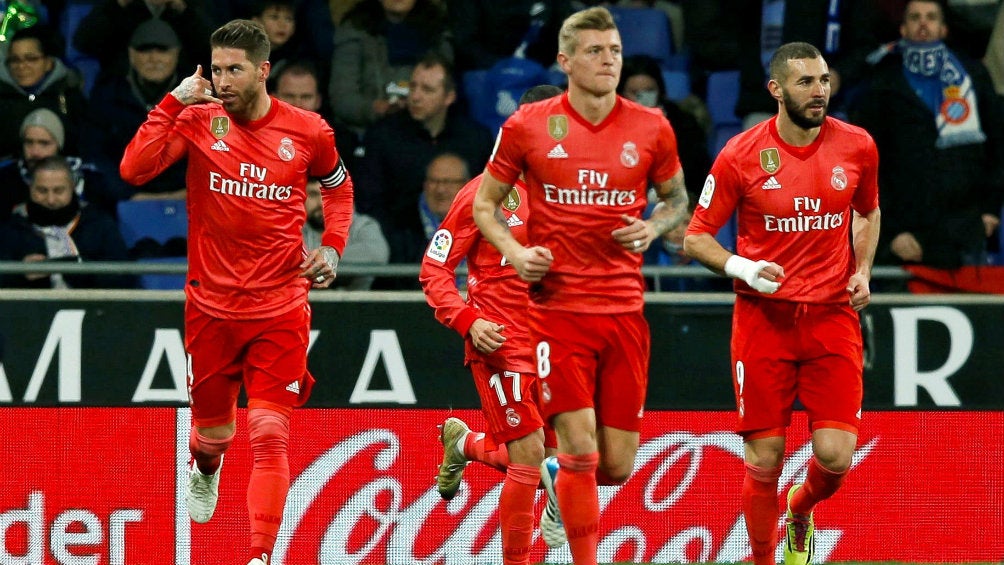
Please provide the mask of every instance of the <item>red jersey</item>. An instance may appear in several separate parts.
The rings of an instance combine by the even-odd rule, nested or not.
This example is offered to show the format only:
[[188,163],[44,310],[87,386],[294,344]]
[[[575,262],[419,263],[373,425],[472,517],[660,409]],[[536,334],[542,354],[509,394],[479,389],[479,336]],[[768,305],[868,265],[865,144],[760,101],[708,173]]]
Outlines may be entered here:
[[[472,216],[473,201],[483,176],[479,174],[459,191],[438,230],[432,237],[422,262],[420,278],[428,304],[434,308],[436,319],[465,338],[466,362],[478,358],[493,367],[522,372],[535,372],[534,357],[526,328],[527,285],[493,245],[483,238]],[[517,241],[526,244],[529,210],[525,184],[517,180],[513,189],[501,204],[499,210]],[[489,355],[475,350],[468,332],[476,318],[484,318],[505,326],[503,334],[507,339],[500,348]],[[468,298],[464,300],[457,289],[455,270],[465,258],[468,266]]]
[[761,260],[773,261],[784,268],[785,276],[778,291],[771,295],[762,295],[741,281],[735,283],[736,292],[768,298],[802,302],[845,303],[847,280],[856,267],[850,242],[851,209],[865,216],[878,207],[878,153],[875,143],[865,130],[830,117],[826,118],[814,143],[804,147],[789,146],[777,133],[776,116],[732,138],[719,154],[706,181],[686,234],[714,233],[738,210],[737,253],[754,261]]
[[188,262],[186,297],[202,310],[215,317],[234,319],[269,318],[303,305],[312,282],[297,276],[306,253],[301,232],[305,219],[305,188],[308,176],[322,177],[325,227],[322,243],[343,252],[352,213],[352,185],[336,150],[333,129],[315,113],[304,111],[273,98],[267,115],[252,122],[237,121],[218,104],[184,105],[169,94],[152,110],[125,151],[120,169],[123,179],[134,184],[143,184],[183,157],[187,157]]
[[486,171],[501,182],[514,183],[522,172],[525,176],[533,218],[529,228],[529,244],[546,246],[555,258],[545,279],[531,286],[530,300],[538,307],[576,312],[609,313],[640,311],[643,307],[644,280],[641,274],[642,255],[625,250],[613,238],[610,232],[625,225],[620,215],[640,217],[646,206],[648,185],[667,181],[680,170],[675,134],[659,109],[650,109],[618,96],[611,113],[598,125],[590,124],[571,107],[566,94],[522,107],[504,123]]

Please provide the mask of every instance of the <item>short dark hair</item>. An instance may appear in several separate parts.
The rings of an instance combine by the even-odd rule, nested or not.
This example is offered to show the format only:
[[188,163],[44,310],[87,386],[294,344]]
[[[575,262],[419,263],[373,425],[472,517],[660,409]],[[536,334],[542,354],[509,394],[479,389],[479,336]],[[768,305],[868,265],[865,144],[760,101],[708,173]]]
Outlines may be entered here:
[[415,67],[429,68],[439,66],[444,69],[444,90],[447,92],[452,92],[456,90],[456,83],[453,74],[453,66],[448,58],[436,50],[431,50],[424,55],[418,62]]
[[565,90],[557,86],[549,84],[542,84],[531,87],[523,93],[518,102],[519,106],[526,104],[540,101],[561,95]]
[[212,48],[231,48],[244,50],[248,59],[257,65],[269,59],[271,46],[267,34],[261,25],[250,20],[242,19],[236,19],[225,24],[213,32],[210,41]]
[[40,49],[44,56],[60,58],[64,55],[65,46],[58,32],[50,26],[42,24],[38,24],[27,28],[23,28],[17,31],[9,40],[8,45],[16,41],[33,39],[39,42]]
[[296,6],[294,0],[256,0],[251,3],[252,15],[260,17],[267,9],[274,8],[285,8],[291,11],[295,16],[296,10]]
[[57,154],[42,159],[33,166],[32,171],[32,180],[31,184],[34,185],[34,179],[38,172],[43,170],[52,171],[61,171],[65,172],[69,181],[71,188],[76,184],[77,176],[75,172],[65,157]]
[[318,88],[321,89],[318,70],[315,64],[308,60],[295,60],[281,66],[270,78],[276,85],[285,75],[301,76],[308,75],[313,77],[318,83]]
[[789,69],[787,64],[789,60],[798,59],[814,59],[823,57],[821,53],[815,46],[808,43],[802,42],[792,42],[781,45],[774,53],[770,61],[769,68],[769,78],[778,82],[783,82],[787,76]]
[[648,75],[655,81],[658,89],[660,102],[665,98],[667,91],[661,68],[657,60],[647,55],[639,54],[623,58],[622,68],[619,83],[617,87],[617,93],[623,95],[627,81],[634,76],[641,75]]
[[900,19],[901,23],[905,22],[907,10],[910,4],[916,2],[931,3],[938,6],[941,16],[942,22],[945,22],[947,11],[947,4],[946,0],[908,0],[903,3],[903,8]]

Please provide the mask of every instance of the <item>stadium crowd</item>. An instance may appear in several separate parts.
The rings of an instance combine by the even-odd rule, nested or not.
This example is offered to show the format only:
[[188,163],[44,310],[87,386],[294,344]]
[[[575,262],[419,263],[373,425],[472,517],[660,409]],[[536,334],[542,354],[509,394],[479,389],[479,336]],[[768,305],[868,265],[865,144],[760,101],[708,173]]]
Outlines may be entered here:
[[[118,172],[123,150],[150,110],[199,64],[208,69],[210,31],[234,18],[250,18],[265,27],[272,45],[269,93],[297,106],[318,112],[334,127],[339,150],[354,181],[357,214],[374,228],[376,254],[347,256],[346,263],[375,265],[387,263],[418,264],[438,218],[429,212],[429,186],[457,188],[484,169],[497,128],[526,88],[544,82],[564,88],[566,79],[555,64],[557,27],[572,12],[599,3],[614,11],[624,42],[625,64],[619,94],[645,105],[662,108],[677,134],[691,202],[695,204],[710,164],[729,138],[770,115],[772,101],[763,86],[768,55],[781,43],[803,40],[819,47],[831,66],[833,91],[830,113],[866,128],[875,137],[880,153],[880,191],[885,219],[876,264],[951,271],[1004,263],[1000,222],[1004,190],[1004,12],[1001,0],[941,1],[945,20],[908,26],[901,17],[907,0],[762,0],[673,0],[603,2],[595,0],[212,0],[1,0],[0,79],[0,261],[40,260],[38,252],[24,257],[12,241],[35,237],[34,247],[45,249],[45,233],[56,232],[71,245],[46,258],[83,261],[110,258],[107,249],[126,248],[129,260],[184,256],[183,233],[163,233],[158,219],[143,215],[136,202],[158,200],[178,204],[157,210],[183,210],[186,191],[182,162],[140,187],[125,183]],[[44,206],[32,205],[29,188],[38,163],[58,154],[69,162],[74,209],[139,233],[105,242],[96,256],[74,242],[79,216],[46,213]],[[679,231],[655,241],[644,259],[650,265],[687,265]],[[101,285],[102,277],[81,278],[8,275],[0,279],[5,287]],[[379,278],[338,288],[420,288],[418,279]],[[448,152],[462,173],[433,176],[429,165]],[[722,289],[706,279],[681,280],[661,286],[679,290]],[[717,239],[734,249],[734,232],[723,228]],[[116,283],[143,286],[142,278],[123,278]],[[878,290],[898,290],[896,282],[880,281]]]

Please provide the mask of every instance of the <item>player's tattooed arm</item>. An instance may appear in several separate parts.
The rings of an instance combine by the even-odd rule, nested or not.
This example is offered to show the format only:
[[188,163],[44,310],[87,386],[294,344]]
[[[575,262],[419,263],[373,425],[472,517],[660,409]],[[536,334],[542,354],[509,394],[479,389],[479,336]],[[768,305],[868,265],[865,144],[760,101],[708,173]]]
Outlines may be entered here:
[[689,200],[685,184],[682,170],[666,181],[656,185],[656,190],[659,201],[654,208],[648,221],[660,236],[673,230],[688,220],[689,214]]

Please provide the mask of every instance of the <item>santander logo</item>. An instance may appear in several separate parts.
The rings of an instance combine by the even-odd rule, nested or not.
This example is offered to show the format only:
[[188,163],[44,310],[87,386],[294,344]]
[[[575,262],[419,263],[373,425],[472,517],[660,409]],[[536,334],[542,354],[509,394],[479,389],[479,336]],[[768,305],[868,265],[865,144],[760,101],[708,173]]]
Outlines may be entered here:
[[[414,470],[408,460],[415,446],[403,440],[394,429],[368,429],[345,438],[315,457],[291,483],[286,509],[273,558],[280,563],[488,564],[497,562],[502,550],[496,509],[502,485],[502,474],[476,463],[467,468],[464,485],[453,500],[444,503],[434,489],[435,464],[430,462],[424,490],[414,491]],[[674,431],[644,441],[637,454],[635,472],[626,485],[600,488],[600,561],[692,562],[749,560],[748,540],[739,504],[743,450],[740,438],[727,430],[702,433]],[[779,483],[779,496],[803,479],[812,450],[806,442],[789,455]],[[816,531],[817,559],[827,560],[844,533],[821,522]],[[858,448],[852,465],[857,466],[873,452],[879,440],[877,436]],[[567,546],[547,551],[543,558],[549,562],[571,562]],[[538,490],[537,513],[544,504]],[[425,444],[437,459],[440,452]],[[726,497],[714,493],[724,491],[731,493]]]

